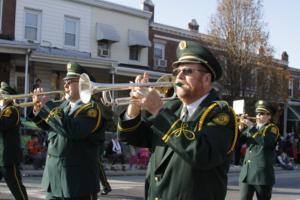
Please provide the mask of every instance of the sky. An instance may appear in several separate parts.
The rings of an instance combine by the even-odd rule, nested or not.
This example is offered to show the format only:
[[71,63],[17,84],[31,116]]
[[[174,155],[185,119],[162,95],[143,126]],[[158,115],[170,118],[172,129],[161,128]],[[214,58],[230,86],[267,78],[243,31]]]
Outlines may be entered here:
[[[284,50],[289,54],[289,66],[300,69],[300,0],[263,0],[263,21],[267,24],[265,31],[269,32],[270,37],[269,42],[275,51],[273,56],[277,59],[281,59],[281,55]],[[211,16],[216,14],[217,4],[218,0],[151,0],[155,6],[155,12],[154,21],[158,23],[180,28],[187,29],[188,22],[195,18],[199,25],[199,32],[204,34],[208,33],[209,23]],[[143,0],[105,0],[115,3],[138,9],[142,9],[142,4]]]

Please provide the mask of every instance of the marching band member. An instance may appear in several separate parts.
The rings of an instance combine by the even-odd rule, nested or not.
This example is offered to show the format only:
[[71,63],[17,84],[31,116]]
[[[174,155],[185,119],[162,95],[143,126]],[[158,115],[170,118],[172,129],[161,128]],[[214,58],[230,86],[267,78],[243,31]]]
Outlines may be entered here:
[[[227,174],[229,167],[231,153],[237,136],[237,126],[234,113],[227,103],[218,99],[216,92],[212,87],[212,82],[220,78],[222,71],[221,67],[216,59],[208,49],[193,41],[181,41],[177,49],[178,60],[173,64],[177,84],[176,92],[179,99],[169,101],[164,104],[156,91],[151,89],[146,96],[141,96],[141,88],[135,88],[131,93],[133,101],[119,119],[118,129],[121,139],[131,145],[150,148],[153,152],[148,167],[145,192],[146,199],[156,200],[161,199],[166,200],[170,199],[207,200],[225,200],[227,185]],[[136,76],[136,83],[148,81],[148,74]],[[141,106],[152,115],[147,117],[141,115]],[[137,103],[134,99],[141,99],[141,104]]]
[[[20,138],[20,114],[18,109],[13,104],[13,100],[0,99],[0,104],[1,108],[0,117],[0,170],[6,182],[8,187],[12,193],[15,199],[26,200],[28,199],[26,189],[22,182],[22,176],[19,169],[22,158],[22,154]],[[12,95],[16,93],[7,83],[1,82],[0,94]]]
[[[240,118],[240,129],[244,129],[241,133],[246,140],[247,146],[246,154],[244,160],[239,179],[240,183],[241,200],[252,200],[255,191],[258,200],[267,200],[271,199],[272,187],[275,182],[275,178],[273,164],[273,151],[276,145],[276,142],[279,135],[279,130],[277,126],[271,122],[272,115],[274,114],[275,110],[271,105],[271,104],[263,100],[259,100],[255,105],[256,119],[256,124],[252,123],[249,119],[245,118]],[[246,128],[244,127],[246,124]]]
[[46,191],[46,199],[76,199],[85,200],[89,199],[97,200],[97,194],[100,190],[99,181],[99,147],[104,144],[104,137],[105,123],[98,105],[93,101],[87,104],[83,104],[80,99],[78,86],[79,76],[86,71],[77,63],[71,62],[67,64],[67,74],[64,80],[64,88],[66,95],[66,100],[59,105],[51,101],[46,97],[38,93],[43,91],[41,88],[35,89],[33,99],[34,107],[31,116],[38,125],[49,131],[48,138],[49,143],[48,146],[47,157],[42,182],[42,186]]

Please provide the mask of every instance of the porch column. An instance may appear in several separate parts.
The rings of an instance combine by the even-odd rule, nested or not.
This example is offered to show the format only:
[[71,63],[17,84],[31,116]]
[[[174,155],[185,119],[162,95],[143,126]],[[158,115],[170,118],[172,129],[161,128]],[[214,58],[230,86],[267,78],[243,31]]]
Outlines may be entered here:
[[[28,94],[29,92],[29,75],[28,73],[29,69],[28,71],[29,65],[29,58],[31,51],[31,49],[28,49],[26,54],[25,63],[25,80],[24,87],[25,85],[24,90],[24,94]],[[27,107],[25,107],[23,111],[24,111],[24,117],[27,118]],[[26,97],[24,100],[24,102],[28,102],[28,98]]]

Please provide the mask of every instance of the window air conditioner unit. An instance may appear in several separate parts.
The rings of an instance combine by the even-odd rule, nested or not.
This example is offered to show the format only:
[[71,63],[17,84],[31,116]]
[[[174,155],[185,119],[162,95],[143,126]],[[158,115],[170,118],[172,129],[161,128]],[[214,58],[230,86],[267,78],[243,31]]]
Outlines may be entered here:
[[154,59],[154,65],[157,67],[166,67],[167,65],[167,60],[161,59]]
[[109,56],[109,51],[106,49],[99,49],[99,56]]

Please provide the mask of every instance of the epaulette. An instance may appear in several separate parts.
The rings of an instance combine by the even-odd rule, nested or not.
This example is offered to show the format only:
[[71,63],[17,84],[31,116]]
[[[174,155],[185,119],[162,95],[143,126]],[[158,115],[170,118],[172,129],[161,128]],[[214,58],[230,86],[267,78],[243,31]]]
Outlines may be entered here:
[[[230,105],[225,101],[214,101],[204,112],[201,117],[198,123],[198,131],[200,131],[201,130],[203,126],[205,121],[211,113],[213,113],[215,109],[219,108],[222,111],[230,112],[232,115],[234,119],[234,136],[232,144],[227,153],[228,154],[235,150],[234,149],[237,141],[238,135],[238,124],[235,112],[234,111]],[[216,115],[212,120],[214,123],[222,125],[226,125],[229,121],[230,119],[228,115],[223,112],[218,113],[220,114],[216,114]]]
[[102,114],[100,109],[96,102],[91,101],[91,102],[82,106],[75,112],[74,117],[74,118],[77,117],[80,112],[85,111],[86,111],[86,115],[91,118],[97,118],[97,122],[96,125],[92,131],[92,133],[96,131],[100,125],[101,123]]
[[279,135],[279,129],[275,124],[271,123],[267,125],[264,129],[262,135],[265,136],[266,135],[266,131],[270,128],[270,132],[276,135],[276,139],[278,139]]
[[16,111],[17,117],[16,124],[17,126],[20,120],[20,116],[19,111],[15,106],[9,106],[7,107],[1,112],[1,116],[8,117],[10,117],[12,113],[12,109],[15,109]]

